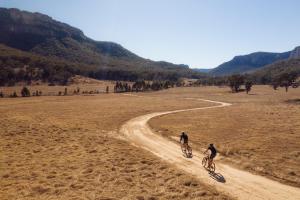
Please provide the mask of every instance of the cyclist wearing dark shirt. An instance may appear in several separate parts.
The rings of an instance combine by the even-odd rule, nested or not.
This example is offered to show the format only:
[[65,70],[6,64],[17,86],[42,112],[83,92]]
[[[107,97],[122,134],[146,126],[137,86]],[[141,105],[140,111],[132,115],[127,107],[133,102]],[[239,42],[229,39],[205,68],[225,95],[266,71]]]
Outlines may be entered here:
[[180,137],[180,143],[187,144],[188,144],[188,137],[186,133],[182,132],[181,136]]
[[216,157],[217,153],[217,151],[213,144],[210,144],[206,151],[203,153],[206,154],[209,149],[211,153],[210,152],[209,160],[209,164],[208,162],[209,167],[210,167],[212,163],[214,158]]

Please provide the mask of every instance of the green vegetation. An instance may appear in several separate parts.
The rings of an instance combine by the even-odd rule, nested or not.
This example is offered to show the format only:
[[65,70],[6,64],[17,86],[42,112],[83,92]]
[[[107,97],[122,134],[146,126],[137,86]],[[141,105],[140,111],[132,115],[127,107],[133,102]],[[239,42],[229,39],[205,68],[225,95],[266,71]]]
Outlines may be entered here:
[[29,89],[27,87],[23,87],[21,91],[22,98],[23,97],[30,97],[31,95]]
[[212,75],[217,76],[221,76],[250,72],[256,70],[269,64],[276,62],[276,61],[285,59],[289,58],[289,57],[291,53],[289,50],[289,52],[279,53],[260,52],[252,53],[247,55],[239,56],[234,57],[233,59],[220,65],[209,72]]
[[[110,42],[95,41],[85,36],[82,31],[78,29],[52,19],[51,17],[37,13],[32,13],[15,9],[10,9],[0,8],[0,41],[1,45],[0,64],[1,70],[0,85],[13,85],[17,82],[24,81],[28,84],[35,80],[40,80],[48,82],[52,85],[57,84],[66,85],[70,77],[74,75],[81,75],[104,80],[124,80],[128,81],[149,80],[170,80],[175,81],[181,77],[196,78],[201,78],[207,76],[202,73],[196,72],[190,69],[185,65],[178,65],[162,61],[157,62],[142,58],[138,56],[116,43]],[[18,29],[12,29],[9,27],[18,27]]]
[[[287,91],[289,86],[293,86],[296,79],[300,74],[300,58],[297,58],[299,54],[297,48],[293,52],[277,53],[258,52],[243,56],[236,56],[233,60],[229,61],[210,71],[209,75],[192,70],[188,66],[174,64],[162,61],[157,62],[142,58],[119,45],[115,43],[109,42],[95,41],[85,36],[81,30],[60,22],[54,20],[50,17],[37,13],[33,13],[12,9],[0,8],[0,86],[12,86],[19,81],[29,85],[35,81],[42,81],[48,83],[50,87],[57,84],[62,85],[67,85],[71,76],[80,75],[102,80],[130,81],[135,83],[130,90],[140,91],[157,90],[170,87],[184,85],[178,81],[182,78],[198,79],[193,85],[229,85],[235,92],[239,91],[241,86],[246,82],[246,91],[250,92],[252,84],[269,84],[276,88],[280,86],[285,87]],[[119,85],[114,90],[120,92],[129,90],[129,86]],[[233,73],[240,73],[244,75],[228,76]],[[8,27],[18,27],[18,29],[12,29]],[[216,78],[215,75],[223,75]],[[74,94],[80,92],[74,90]],[[35,96],[40,95],[36,91]],[[243,74],[246,72],[250,74]]]
[[271,84],[283,74],[294,74],[294,76],[300,76],[300,58],[296,59],[291,59],[280,61],[277,62],[267,66],[257,71],[250,75],[255,83],[260,84]]
[[142,80],[144,81],[137,81],[135,82],[131,85],[127,83],[124,83],[117,81],[115,86],[114,87],[114,91],[115,93],[128,92],[139,92],[156,91],[173,87],[177,84],[176,83],[171,81],[146,81]]
[[228,78],[228,84],[232,91],[233,92],[239,92],[240,90],[241,85],[243,85],[245,80],[245,77],[242,75],[233,75],[229,77]]
[[90,65],[75,63],[65,60],[52,57],[46,57],[8,47],[4,45],[0,45],[0,86],[12,86],[17,82],[24,82],[29,85],[33,81],[41,80],[47,82],[51,85],[59,84],[64,85],[68,84],[69,78],[74,75],[81,75],[103,80],[122,80],[126,81],[149,80],[170,80],[175,81],[182,77],[200,78],[204,75],[185,68],[175,69],[155,68],[136,68],[136,70],[128,70],[116,66],[112,68],[106,67],[99,67]]
[[283,73],[274,78],[274,79],[272,83],[274,90],[275,88],[275,91],[278,86],[283,87],[285,87],[287,93],[289,87],[292,86],[296,85],[297,74],[293,72],[289,73]]
[[253,85],[251,81],[246,81],[245,84],[245,89],[247,94],[251,91],[252,85]]

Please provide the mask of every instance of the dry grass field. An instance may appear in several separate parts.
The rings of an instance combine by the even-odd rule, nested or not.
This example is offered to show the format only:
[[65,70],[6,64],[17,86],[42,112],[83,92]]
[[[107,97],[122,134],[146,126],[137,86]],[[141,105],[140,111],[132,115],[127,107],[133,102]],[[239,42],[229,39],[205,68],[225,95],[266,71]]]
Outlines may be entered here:
[[[222,155],[221,161],[239,168],[291,185],[300,187],[300,106],[299,101],[290,101],[294,99],[300,99],[300,89],[290,89],[287,94],[282,88],[276,91],[267,86],[254,86],[249,95],[242,93],[234,94],[230,93],[228,88],[207,87],[197,88],[186,88],[160,92],[150,95],[158,98],[162,95],[168,95],[169,98],[178,98],[179,94],[181,98],[188,97],[200,98],[223,101],[234,104],[230,107],[178,113],[158,117],[150,120],[150,124],[154,131],[172,139],[180,134],[181,131],[186,131],[189,135],[193,148],[201,150],[213,142]],[[183,100],[182,103],[186,101],[192,102],[194,100]]]
[[119,199],[231,199],[230,197],[220,193],[214,188],[204,184],[173,166],[162,161],[147,151],[131,145],[118,134],[118,130],[122,124],[131,118],[152,112],[205,106],[209,103],[191,101],[182,101],[181,96],[185,96],[185,89],[177,89],[158,93],[148,93],[143,95],[149,96],[153,95],[158,97],[141,98],[116,94],[102,94],[91,96],[63,96],[18,98],[14,99],[8,98],[0,99],[0,125],[1,129],[0,134],[0,200],[21,199],[95,199],[100,200]]
[[[65,86],[58,85],[52,86],[48,86],[48,84],[40,82],[35,82],[30,86],[26,86],[30,91],[32,96],[33,92],[40,91],[42,92],[42,96],[58,96],[59,92],[61,92],[63,96],[65,89],[66,87],[68,95],[73,95],[75,90],[76,92],[79,88],[79,92],[81,95],[84,91],[87,95],[89,92],[98,93],[106,93],[106,89],[107,85],[109,88],[109,92],[113,92],[114,90],[115,81],[106,81],[98,80],[81,76],[75,76],[69,79],[69,85]],[[19,83],[15,86],[11,87],[0,87],[0,92],[3,92],[4,96],[8,97],[15,92],[16,92],[18,96],[21,96],[21,91],[25,84]]]

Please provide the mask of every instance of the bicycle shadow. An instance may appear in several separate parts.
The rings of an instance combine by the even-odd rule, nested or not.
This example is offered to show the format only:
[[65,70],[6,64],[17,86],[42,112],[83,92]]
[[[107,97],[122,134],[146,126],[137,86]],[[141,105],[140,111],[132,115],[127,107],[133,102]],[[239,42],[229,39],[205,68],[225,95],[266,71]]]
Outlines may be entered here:
[[193,154],[189,153],[183,153],[183,156],[187,158],[193,158]]
[[225,183],[226,181],[225,177],[221,174],[220,173],[210,172],[209,173],[210,177],[215,180],[221,183]]

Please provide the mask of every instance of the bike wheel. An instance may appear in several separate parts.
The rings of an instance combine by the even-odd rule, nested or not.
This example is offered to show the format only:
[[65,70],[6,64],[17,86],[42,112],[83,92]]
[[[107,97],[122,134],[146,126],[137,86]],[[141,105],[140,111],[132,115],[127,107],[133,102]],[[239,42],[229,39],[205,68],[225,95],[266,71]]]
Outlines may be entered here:
[[189,153],[190,157],[192,154],[192,149],[189,145],[187,148],[188,155]]
[[202,160],[202,166],[205,168],[206,167],[207,159],[205,156]]
[[212,172],[215,172],[215,163],[212,163],[210,169],[208,169]]
[[181,144],[181,149],[182,153],[184,153],[185,155],[186,151],[183,144]]

